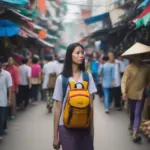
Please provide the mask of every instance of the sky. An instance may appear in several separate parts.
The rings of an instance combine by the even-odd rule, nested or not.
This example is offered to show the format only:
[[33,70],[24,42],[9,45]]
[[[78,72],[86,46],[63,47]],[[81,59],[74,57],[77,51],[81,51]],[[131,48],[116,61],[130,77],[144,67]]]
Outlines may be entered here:
[[[88,3],[88,2],[92,1],[92,5],[102,5],[98,7],[94,7],[92,8],[93,10],[96,14],[96,15],[102,13],[104,13],[107,9],[105,8],[108,8],[104,5],[107,5],[115,0],[65,0],[66,2],[76,4],[83,4],[87,5]],[[80,6],[72,5],[68,5],[68,12],[65,18],[66,23],[67,22],[70,22],[74,20],[76,20],[76,18],[78,18],[80,14]]]
[[[75,5],[68,5],[68,11],[67,15],[66,15],[64,20],[66,21],[64,22],[72,22],[74,20],[78,19],[78,17],[80,13],[80,7]],[[81,0],[65,0],[66,2],[74,4],[86,4],[88,0],[82,0],[82,3]]]

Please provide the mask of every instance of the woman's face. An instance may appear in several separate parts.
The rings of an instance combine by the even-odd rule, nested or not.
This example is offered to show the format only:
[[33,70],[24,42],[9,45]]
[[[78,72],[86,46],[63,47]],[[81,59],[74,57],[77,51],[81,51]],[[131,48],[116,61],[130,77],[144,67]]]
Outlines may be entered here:
[[74,50],[72,54],[72,59],[73,63],[78,64],[79,65],[83,63],[84,59],[84,50],[79,46],[77,46]]
[[92,59],[95,60],[97,60],[97,54],[95,53],[93,53]]
[[115,60],[114,54],[110,52],[111,53],[108,53],[109,60],[112,62]]

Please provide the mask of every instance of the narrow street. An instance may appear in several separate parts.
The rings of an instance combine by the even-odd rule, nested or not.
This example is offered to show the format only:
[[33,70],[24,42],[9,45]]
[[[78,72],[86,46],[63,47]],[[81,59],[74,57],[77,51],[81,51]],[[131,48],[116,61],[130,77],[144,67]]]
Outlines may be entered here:
[[[0,150],[53,150],[52,146],[53,134],[53,116],[50,114],[48,114],[45,108],[45,102],[38,102],[40,103],[36,106],[30,106],[26,112],[20,112],[17,117],[15,121],[10,121],[9,126],[8,135],[5,136],[3,141],[0,145]],[[140,145],[133,144],[131,140],[130,139],[129,133],[127,129],[128,125],[128,120],[127,115],[123,112],[118,112],[114,111],[109,115],[104,114],[103,105],[98,98],[95,101],[95,150],[149,150],[150,145],[149,145],[145,139],[144,139]]]

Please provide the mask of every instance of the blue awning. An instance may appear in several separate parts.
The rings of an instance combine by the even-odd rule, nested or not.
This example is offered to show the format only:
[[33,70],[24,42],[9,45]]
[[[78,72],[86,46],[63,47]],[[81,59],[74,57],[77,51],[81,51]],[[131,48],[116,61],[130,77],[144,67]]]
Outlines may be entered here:
[[108,12],[103,14],[102,14],[88,18],[83,21],[87,24],[91,24],[99,21],[105,20],[108,16],[109,18],[109,13]]
[[150,0],[144,0],[138,7],[138,9],[146,7],[150,2]]
[[10,37],[16,35],[20,32],[20,27],[15,24],[12,22],[8,20],[0,20],[0,37]]

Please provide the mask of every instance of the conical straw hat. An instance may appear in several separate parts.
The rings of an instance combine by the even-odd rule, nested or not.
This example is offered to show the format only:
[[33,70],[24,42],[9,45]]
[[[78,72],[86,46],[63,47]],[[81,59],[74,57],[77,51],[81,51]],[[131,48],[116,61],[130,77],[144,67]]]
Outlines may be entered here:
[[125,52],[121,55],[123,56],[127,56],[141,54],[146,53],[150,53],[150,46],[146,46],[146,45],[139,43],[137,43],[135,44]]

